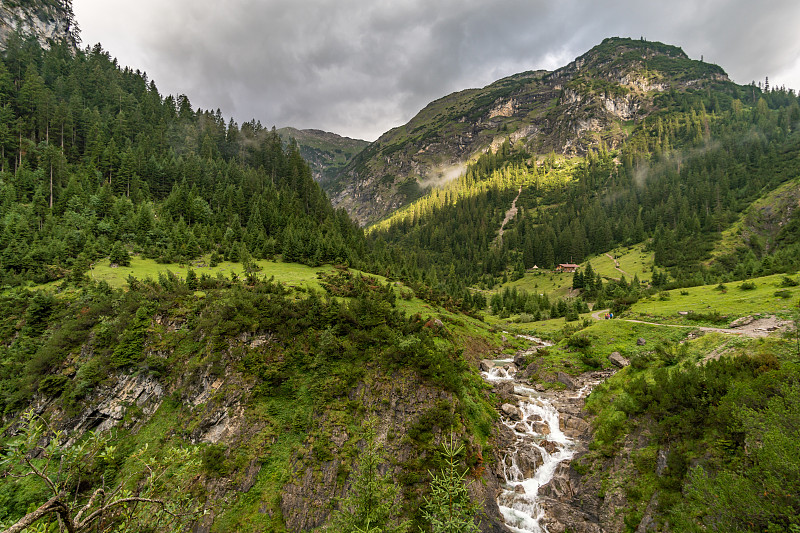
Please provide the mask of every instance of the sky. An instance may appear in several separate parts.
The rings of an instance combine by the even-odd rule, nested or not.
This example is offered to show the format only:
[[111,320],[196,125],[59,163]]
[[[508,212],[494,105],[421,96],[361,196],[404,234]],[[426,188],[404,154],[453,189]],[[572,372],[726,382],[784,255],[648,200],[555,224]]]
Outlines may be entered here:
[[640,38],[680,46],[690,57],[720,64],[735,83],[763,82],[767,76],[771,85],[800,90],[800,0],[498,0],[178,0],[72,0],[84,47],[100,43],[121,65],[144,71],[163,94],[187,94],[194,108],[217,110],[240,123],[254,118],[267,127],[315,128],[371,141],[392,128],[404,124],[431,101],[459,90],[484,86],[503,77],[523,71],[560,68],[609,36]]

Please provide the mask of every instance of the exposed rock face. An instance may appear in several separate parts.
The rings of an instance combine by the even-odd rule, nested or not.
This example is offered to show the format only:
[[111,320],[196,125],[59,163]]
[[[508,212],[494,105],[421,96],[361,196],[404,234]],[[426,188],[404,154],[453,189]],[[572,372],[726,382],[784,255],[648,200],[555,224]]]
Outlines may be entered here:
[[151,416],[158,408],[164,395],[164,391],[160,383],[149,376],[130,374],[120,378],[112,388],[97,395],[100,402],[84,410],[72,424],[76,435],[80,435],[89,430],[105,431],[114,427],[122,421],[129,407],[134,406],[141,408],[143,416]]
[[[142,368],[135,371],[124,369],[109,376],[81,401],[82,410],[77,413],[68,412],[58,401],[38,395],[35,402],[36,410],[72,439],[78,439],[89,430],[121,428],[135,435],[167,406],[180,404],[183,415],[189,415],[174,426],[193,444],[217,443],[229,452],[256,439],[267,439],[268,445],[279,436],[264,432],[265,426],[249,412],[249,396],[255,382],[237,371],[238,363],[229,352],[223,358],[230,363],[222,368],[202,365],[167,383]],[[263,503],[264,512],[273,515],[279,508],[287,530],[296,532],[310,530],[324,524],[335,507],[335,498],[345,496],[348,486],[342,472],[353,467],[352,447],[363,447],[363,442],[355,441],[350,428],[336,421],[335,416],[323,411],[315,421],[315,428],[323,430],[332,458],[326,460],[306,451],[313,450],[315,435],[309,435],[302,447],[291,459],[292,476],[275,497],[277,505]],[[440,409],[457,401],[450,393],[420,383],[418,375],[407,370],[390,376],[380,374],[368,386],[363,384],[350,392],[349,400],[377,417],[376,436],[390,462],[381,467],[397,477],[404,469],[403,465],[419,459],[419,450],[404,438],[410,428],[432,409]],[[495,469],[498,464],[488,459],[483,465],[482,448],[478,443],[468,443],[469,454],[478,457],[479,465],[469,472],[469,490],[473,500],[482,504],[485,514],[480,522],[483,533],[501,533],[505,531],[496,501],[500,489]],[[253,458],[238,468],[235,475],[204,479],[210,502],[231,501],[254,488],[262,465],[260,458]],[[239,350],[261,350],[264,354],[274,342],[269,334],[256,336],[244,334],[230,340],[229,347]],[[212,531],[217,509],[213,508],[195,527],[195,531]],[[156,317],[153,322],[169,332],[181,329],[181,323]],[[431,432],[434,443],[441,443],[447,435],[443,429],[426,425],[425,430]],[[152,358],[170,358],[170,351],[147,350],[144,356]],[[153,343],[157,344],[158,333],[151,333]],[[93,354],[87,349],[83,356],[90,359]],[[511,399],[513,387],[508,393]]]
[[488,371],[496,365],[493,361],[487,359],[483,359],[479,364],[479,367],[481,371]]
[[566,386],[568,390],[573,390],[577,387],[574,382],[570,376],[563,372],[557,372],[557,380]]
[[33,35],[44,48],[49,48],[51,43],[65,41],[72,49],[76,49],[79,41],[71,8],[62,6],[57,7],[43,2],[31,0],[20,5],[11,5],[7,2],[0,3],[0,49],[5,49],[8,38],[15,31],[19,31],[23,36]]
[[313,178],[325,189],[328,181],[342,170],[345,165],[359,152],[370,143],[366,141],[340,136],[336,134],[319,130],[309,129],[298,130],[290,127],[275,130],[284,142],[289,142],[291,138],[296,141],[301,155],[308,163],[312,171]]
[[[451,395],[421,384],[411,376],[403,374],[367,387],[361,387],[351,393],[351,400],[360,402],[375,413],[379,424],[376,428],[376,440],[382,444],[384,454],[392,459],[393,464],[400,465],[417,457],[414,448],[399,438],[434,405],[441,401],[452,401]],[[344,496],[348,488],[337,481],[337,475],[342,464],[337,459],[322,464],[295,459],[293,480],[283,488],[280,505],[288,531],[306,531],[324,524],[333,508],[333,498]],[[505,531],[496,501],[500,489],[495,472],[487,465],[479,479],[473,479],[468,488],[473,500],[482,504],[486,515],[481,522],[481,531],[485,533],[501,533]],[[332,444],[345,443],[344,436],[335,432],[331,438]],[[436,441],[443,440],[442,428],[429,428],[434,432]],[[394,471],[399,474],[403,466],[395,466]],[[385,464],[386,469],[393,468]]]

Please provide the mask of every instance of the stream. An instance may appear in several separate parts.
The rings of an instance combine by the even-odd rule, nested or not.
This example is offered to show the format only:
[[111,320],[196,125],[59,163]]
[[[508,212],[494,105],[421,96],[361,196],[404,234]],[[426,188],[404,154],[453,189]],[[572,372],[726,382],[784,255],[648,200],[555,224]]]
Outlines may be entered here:
[[[497,503],[508,529],[517,533],[547,533],[547,527],[539,522],[546,516],[538,491],[552,480],[557,468],[562,462],[571,460],[576,450],[576,441],[563,433],[564,423],[560,421],[560,414],[556,406],[565,402],[581,402],[591,389],[607,377],[598,373],[588,378],[579,389],[553,392],[539,392],[527,384],[525,378],[516,378],[517,370],[512,359],[494,360],[495,367],[481,373],[485,379],[492,384],[512,383],[516,404],[504,403],[501,413],[501,422],[514,434],[513,442],[507,444],[501,467],[504,482]],[[522,337],[538,346],[547,346],[547,342],[531,337]]]

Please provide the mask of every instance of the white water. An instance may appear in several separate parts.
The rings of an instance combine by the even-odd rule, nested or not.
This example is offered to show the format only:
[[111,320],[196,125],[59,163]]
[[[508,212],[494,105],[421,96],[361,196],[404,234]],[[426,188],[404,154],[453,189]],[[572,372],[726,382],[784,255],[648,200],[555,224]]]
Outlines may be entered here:
[[[516,421],[504,413],[500,413],[502,422],[515,433],[516,441],[503,459],[502,467],[505,480],[502,491],[498,498],[498,505],[508,528],[517,533],[547,533],[547,528],[539,524],[545,513],[538,501],[538,490],[550,481],[560,463],[574,456],[574,442],[560,430],[558,412],[549,399],[535,390],[515,380],[516,368],[508,364],[512,359],[495,360],[497,366],[482,374],[488,382],[514,382],[514,393],[525,398],[517,402],[522,420]],[[533,450],[539,453],[543,462],[535,469],[532,477],[526,478],[518,463],[520,455]],[[587,385],[577,392],[576,398],[587,394],[591,387]],[[523,337],[533,342],[544,344],[541,340],[531,337]]]

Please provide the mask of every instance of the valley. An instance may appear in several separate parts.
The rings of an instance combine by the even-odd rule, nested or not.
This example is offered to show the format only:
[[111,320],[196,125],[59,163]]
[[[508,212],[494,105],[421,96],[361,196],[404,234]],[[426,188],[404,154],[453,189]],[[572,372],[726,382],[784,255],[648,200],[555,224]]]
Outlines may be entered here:
[[[612,532],[800,531],[800,434],[800,98],[791,90],[734,84],[718,65],[691,59],[676,45],[610,37],[559,69],[525,72],[443,97],[371,144],[318,130],[266,129],[257,119],[242,123],[193,106],[186,95],[164,95],[142,72],[121,66],[99,45],[77,50],[72,34],[3,33],[0,72],[0,531],[393,532]],[[45,2],[40,9],[71,21],[71,4]]]

